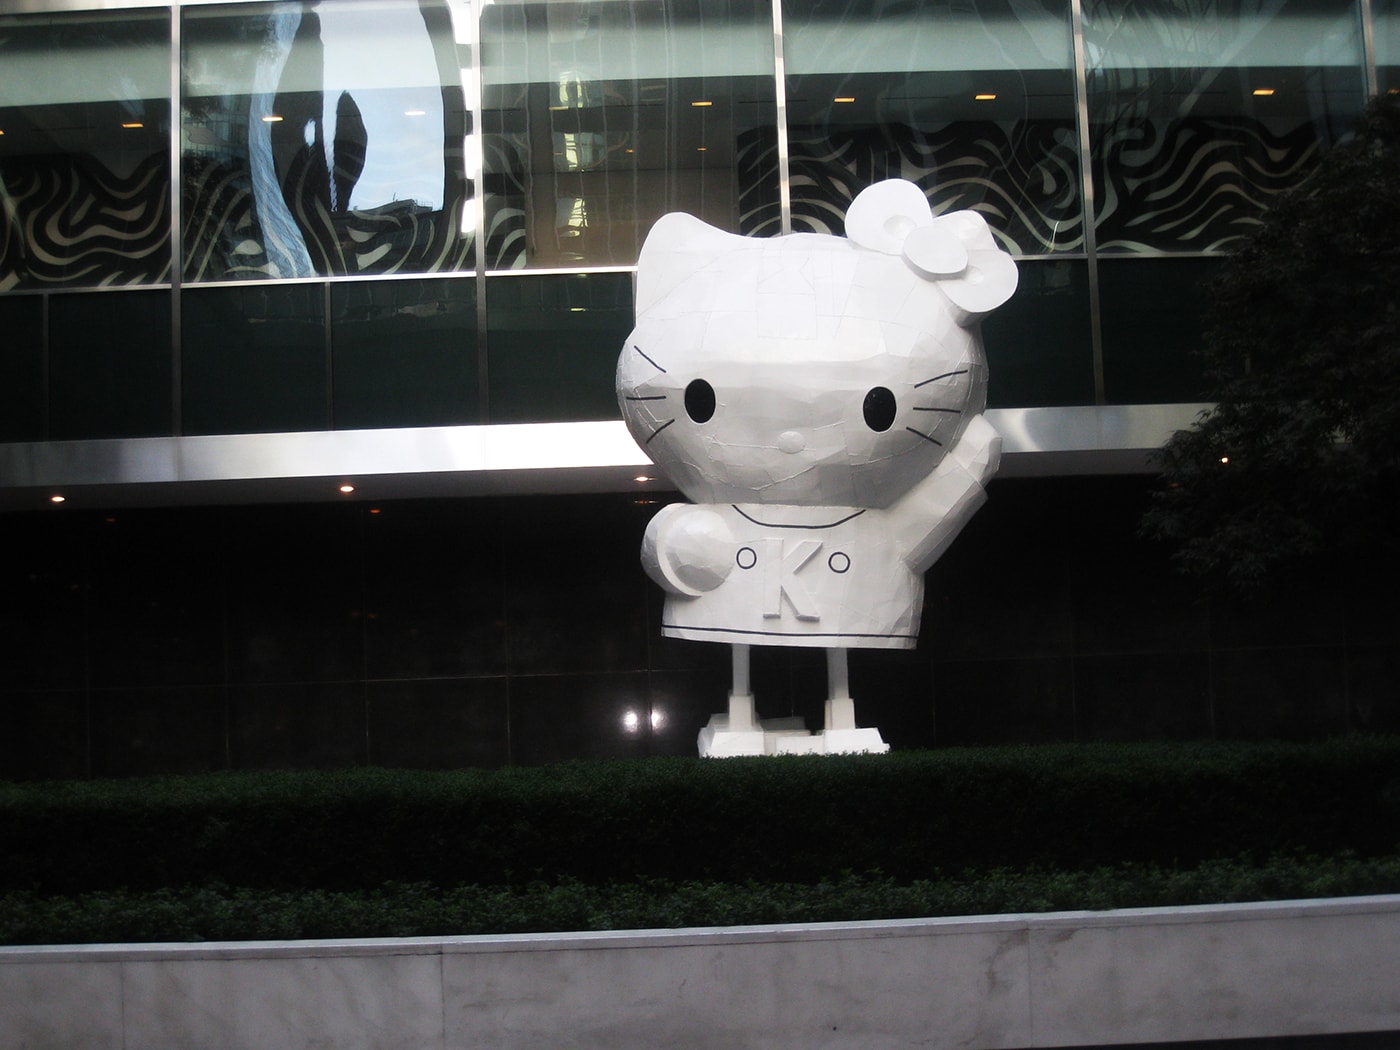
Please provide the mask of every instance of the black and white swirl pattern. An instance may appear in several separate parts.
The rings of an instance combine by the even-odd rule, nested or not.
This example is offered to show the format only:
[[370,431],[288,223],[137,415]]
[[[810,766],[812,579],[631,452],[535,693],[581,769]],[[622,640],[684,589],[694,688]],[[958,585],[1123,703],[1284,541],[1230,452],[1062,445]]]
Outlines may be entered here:
[[0,212],[7,230],[0,242],[0,290],[67,285],[114,286],[156,283],[168,279],[170,261],[169,166],[167,159],[157,154],[144,158],[127,177],[118,176],[83,155],[8,159],[0,173]]
[[793,230],[840,233],[844,230],[844,215],[855,195],[872,183],[891,178],[909,179],[925,189],[936,212],[970,209],[983,213],[1003,246],[1017,255],[1082,250],[1084,233],[1074,129],[1068,121],[1031,121],[1008,124],[993,122],[960,122],[930,133],[899,125],[863,128],[840,133],[794,133],[790,148]]
[[1145,118],[1096,130],[1094,162],[1097,248],[1104,251],[1176,251],[1209,252],[1228,248],[1256,226],[1273,198],[1300,183],[1321,149],[1318,129],[1309,123],[1280,134],[1255,121],[1242,118],[1156,121]]

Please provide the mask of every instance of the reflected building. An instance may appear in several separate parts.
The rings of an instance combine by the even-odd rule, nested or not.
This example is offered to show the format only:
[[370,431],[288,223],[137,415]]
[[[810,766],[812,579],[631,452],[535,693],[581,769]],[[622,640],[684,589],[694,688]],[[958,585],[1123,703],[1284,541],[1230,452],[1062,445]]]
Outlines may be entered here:
[[[1383,685],[1400,660],[1382,620],[1328,628],[1304,660],[1283,624],[1265,631],[1195,598],[1130,537],[1153,446],[1198,411],[1202,286],[1231,247],[1342,138],[1370,95],[1400,91],[1400,17],[1395,0],[292,0],[183,4],[29,0],[0,19],[0,517],[10,554],[0,594],[16,625],[0,641],[0,776],[76,775],[283,764],[501,764],[607,754],[688,753],[727,671],[723,655],[662,640],[635,546],[662,493],[622,434],[611,384],[618,348],[632,325],[632,272],[647,229],[670,210],[749,236],[842,231],[846,206],[865,185],[896,176],[919,184],[937,212],[974,208],[1019,262],[1021,291],[985,325],[993,416],[1007,436],[1008,465],[987,509],[934,574],[919,653],[852,667],[853,689],[896,746],[1151,736],[1306,735],[1400,723]],[[803,714],[819,701],[819,671],[787,652],[754,669],[762,714]],[[1344,604],[1328,580],[1310,602]]]

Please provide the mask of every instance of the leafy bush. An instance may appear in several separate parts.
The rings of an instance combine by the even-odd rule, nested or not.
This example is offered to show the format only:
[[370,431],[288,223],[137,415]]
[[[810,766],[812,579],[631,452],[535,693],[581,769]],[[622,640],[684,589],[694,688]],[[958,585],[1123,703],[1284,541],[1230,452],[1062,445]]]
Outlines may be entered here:
[[796,916],[853,918],[1283,896],[1400,890],[1400,738],[1351,737],[1310,744],[1076,745],[939,751],[870,756],[574,763],[544,768],[434,772],[376,769],[225,774],[112,781],[0,784],[0,939],[78,940],[369,935],[373,932],[459,932],[786,921]]

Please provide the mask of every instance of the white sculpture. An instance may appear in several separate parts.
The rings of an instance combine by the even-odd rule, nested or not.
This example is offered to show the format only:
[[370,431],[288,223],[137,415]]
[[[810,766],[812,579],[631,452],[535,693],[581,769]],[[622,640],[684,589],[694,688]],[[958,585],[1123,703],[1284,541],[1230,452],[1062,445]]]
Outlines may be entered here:
[[[847,647],[913,648],[917,640],[925,574],[981,504],[999,461],[1000,438],[983,416],[987,376],[977,321],[1013,294],[1018,272],[979,214],[967,211],[934,217],[920,188],[894,179],[871,186],[854,199],[846,220],[847,238],[805,233],[761,240],[728,234],[683,213],[667,214],[654,225],[639,256],[636,299],[637,323],[620,356],[616,382],[620,405],[633,438],[693,503],[667,506],[648,524],[641,556],[648,574],[666,591],[662,628],[666,636],[732,644],[734,677],[727,714],[714,716],[699,737],[701,755],[888,750],[876,728],[857,728],[846,676]],[[750,645],[822,646],[827,652],[829,694],[823,732],[810,735],[792,720],[757,723],[747,678]]]

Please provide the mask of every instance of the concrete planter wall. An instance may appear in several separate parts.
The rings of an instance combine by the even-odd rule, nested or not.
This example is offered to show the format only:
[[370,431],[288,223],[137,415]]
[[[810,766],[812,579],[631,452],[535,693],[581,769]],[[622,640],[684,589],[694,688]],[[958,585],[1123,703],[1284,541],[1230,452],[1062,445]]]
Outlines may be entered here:
[[1400,1031],[1400,901],[1400,895],[1304,902],[838,924],[587,934],[377,940],[0,948],[0,1046],[7,1048],[201,1048],[313,1048],[607,1048],[859,1048],[908,1047],[1024,1048],[1324,1033]]

